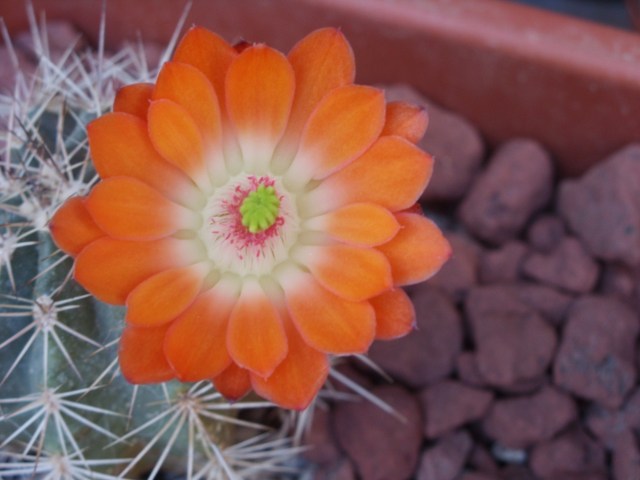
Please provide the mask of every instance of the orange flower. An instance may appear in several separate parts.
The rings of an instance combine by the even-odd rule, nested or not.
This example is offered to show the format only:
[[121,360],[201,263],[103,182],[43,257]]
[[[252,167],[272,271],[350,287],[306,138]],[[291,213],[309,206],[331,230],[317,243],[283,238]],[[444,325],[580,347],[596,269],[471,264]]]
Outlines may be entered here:
[[101,180],[85,198],[72,198],[59,209],[51,223],[52,235],[61,249],[76,258],[75,279],[100,300],[128,307],[120,349],[121,372],[132,383],[211,379],[222,393],[235,400],[252,390],[282,406],[299,409],[307,406],[327,377],[329,355],[365,353],[374,339],[389,339],[407,334],[414,324],[413,306],[400,286],[422,281],[435,273],[451,254],[449,245],[435,225],[412,209],[429,180],[432,158],[413,144],[424,134],[427,120],[424,110],[400,102],[386,105],[382,90],[354,84],[353,52],[340,31],[328,28],[313,32],[294,46],[288,57],[260,43],[238,51],[209,31],[196,27],[187,32],[171,61],[164,65],[155,84],[133,84],[118,91],[113,111],[88,125],[90,151]]

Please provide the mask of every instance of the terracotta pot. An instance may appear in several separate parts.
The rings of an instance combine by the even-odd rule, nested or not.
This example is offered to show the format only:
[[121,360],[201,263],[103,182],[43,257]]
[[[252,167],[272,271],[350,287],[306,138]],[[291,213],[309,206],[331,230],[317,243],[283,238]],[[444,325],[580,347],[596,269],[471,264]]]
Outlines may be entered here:
[[[493,144],[512,136],[529,136],[543,142],[556,156],[560,170],[567,174],[577,174],[622,145],[640,139],[640,36],[635,34],[499,0],[198,0],[194,0],[186,25],[197,23],[212,29],[231,40],[243,37],[251,41],[265,41],[284,50],[313,28],[330,25],[342,28],[356,51],[359,81],[369,83],[408,82],[436,101],[469,117]],[[174,0],[108,0],[107,5],[107,42],[115,47],[125,39],[135,39],[138,31],[146,39],[165,42],[169,38],[185,4]],[[70,20],[95,40],[98,29],[102,1],[32,0],[36,10],[45,10],[48,19],[61,18]],[[0,13],[13,33],[27,26],[24,2],[13,0],[0,3]]]

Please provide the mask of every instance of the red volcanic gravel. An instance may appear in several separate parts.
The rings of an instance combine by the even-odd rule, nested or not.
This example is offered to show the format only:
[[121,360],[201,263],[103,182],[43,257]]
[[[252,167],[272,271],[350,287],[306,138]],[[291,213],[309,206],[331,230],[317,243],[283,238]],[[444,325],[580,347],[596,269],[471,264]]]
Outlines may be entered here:
[[[577,179],[556,178],[551,157],[540,144],[530,139],[515,139],[491,150],[477,141],[481,137],[466,120],[437,107],[406,86],[392,87],[388,98],[422,103],[431,114],[429,132],[421,144],[435,157],[435,173],[422,204],[444,229],[453,247],[453,259],[429,282],[408,288],[416,307],[418,330],[401,340],[375,344],[369,357],[394,378],[402,403],[413,394],[420,412],[420,436],[413,431],[402,438],[402,450],[393,444],[398,438],[391,426],[397,420],[387,414],[389,423],[356,420],[370,414],[363,403],[348,408],[337,402],[327,414],[333,419],[333,436],[339,428],[339,462],[350,461],[354,468],[349,479],[432,480],[640,480],[640,389],[638,385],[640,312],[640,144],[623,148]],[[357,365],[357,377],[368,374],[374,392],[387,381]],[[367,445],[385,429],[389,429],[387,450]],[[414,466],[412,471],[398,467],[402,457]],[[342,478],[322,476],[327,469],[319,468],[317,479]],[[325,432],[322,415],[314,429]],[[421,451],[418,457],[406,454]],[[488,153],[481,162],[477,156]]]

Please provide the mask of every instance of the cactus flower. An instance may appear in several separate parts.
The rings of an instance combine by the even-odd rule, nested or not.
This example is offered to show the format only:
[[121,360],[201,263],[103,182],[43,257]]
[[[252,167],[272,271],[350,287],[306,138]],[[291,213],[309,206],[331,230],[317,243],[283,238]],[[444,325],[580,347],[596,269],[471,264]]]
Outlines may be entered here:
[[338,29],[321,29],[305,37],[286,55],[260,43],[236,49],[211,32],[195,26],[182,38],[172,60],[163,65],[155,84],[133,84],[119,90],[112,110],[88,125],[90,153],[100,179],[87,196],[70,198],[55,214],[49,226],[58,247],[75,258],[74,279],[104,303],[127,305],[119,353],[121,372],[132,384],[211,379],[220,392],[234,400],[252,390],[283,407],[305,409],[325,381],[328,371],[328,356],[365,353],[374,339],[391,339],[408,333],[414,325],[414,309],[402,286],[425,280],[436,272],[450,255],[450,247],[436,226],[413,208],[431,176],[432,158],[414,144],[426,130],[427,114],[420,108],[399,102],[386,104],[382,90],[354,84],[354,60],[350,46]]

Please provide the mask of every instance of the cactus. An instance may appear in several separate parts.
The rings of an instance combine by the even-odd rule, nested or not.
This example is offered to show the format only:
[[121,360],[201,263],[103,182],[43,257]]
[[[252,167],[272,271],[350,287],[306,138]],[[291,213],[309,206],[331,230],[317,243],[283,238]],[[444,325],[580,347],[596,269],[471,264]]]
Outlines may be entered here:
[[[161,469],[186,474],[188,478],[265,478],[298,451],[282,433],[259,433],[265,428],[237,418],[239,410],[269,407],[266,402],[227,403],[210,383],[182,384],[175,382],[151,386],[130,386],[119,374],[117,366],[117,342],[122,324],[123,308],[104,304],[86,294],[72,279],[72,261],[56,248],[50,237],[47,223],[60,204],[73,195],[84,194],[97,179],[88,154],[85,124],[110,108],[116,87],[126,82],[151,80],[154,75],[135,46],[130,46],[108,59],[101,50],[76,53],[72,47],[54,63],[46,52],[46,34],[38,29],[33,9],[28,9],[40,61],[34,77],[17,76],[15,91],[0,98],[0,120],[7,126],[0,140],[0,409],[0,450],[7,460],[0,460],[0,477],[41,475],[47,478],[128,478],[145,473],[145,478],[154,478]],[[248,439],[239,440],[246,426],[254,429]]]

